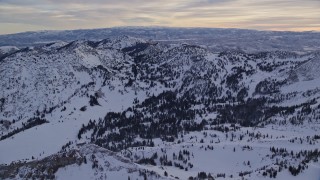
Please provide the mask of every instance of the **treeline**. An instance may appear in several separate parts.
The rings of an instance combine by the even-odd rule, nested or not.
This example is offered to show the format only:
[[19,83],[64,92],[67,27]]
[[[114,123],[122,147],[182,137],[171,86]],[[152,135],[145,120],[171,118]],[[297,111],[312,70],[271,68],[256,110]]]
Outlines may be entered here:
[[39,125],[46,123],[47,123],[49,122],[45,119],[42,119],[38,117],[34,117],[32,118],[28,119],[26,123],[22,123],[22,127],[21,128],[17,128],[7,134],[0,137],[0,140],[3,140],[12,136],[23,131]]
[[[162,140],[173,141],[177,138],[179,133],[183,131],[201,131],[206,123],[195,123],[194,121],[197,111],[191,108],[194,103],[194,99],[191,98],[177,97],[176,93],[169,91],[161,93],[159,96],[153,96],[140,104],[128,109],[121,113],[109,112],[104,119],[100,119],[98,122],[90,121],[87,125],[83,125],[78,134],[78,138],[80,139],[84,133],[90,131],[91,137],[91,142],[103,147],[114,151],[118,151],[129,147],[146,146],[153,146],[154,144],[152,140],[154,138],[161,138]],[[144,140],[138,141],[134,140],[138,137],[142,138]]]
[[[177,96],[177,92],[167,91],[155,96],[154,95],[140,103],[137,101],[134,106],[129,108],[122,112],[109,112],[104,118],[97,121],[89,121],[88,125],[83,125],[78,134],[78,138],[81,139],[83,134],[89,132],[89,136],[91,142],[113,151],[119,151],[128,147],[149,146],[154,146],[152,139],[156,138],[160,138],[164,141],[173,142],[181,132],[201,131],[207,125],[214,125],[228,123],[236,123],[246,127],[251,126],[255,126],[262,123],[268,123],[273,116],[278,115],[285,117],[291,115],[288,119],[292,124],[296,124],[299,120],[307,115],[317,113],[311,106],[314,101],[290,107],[272,106],[268,106],[269,97],[250,98],[246,99],[242,98],[228,98],[218,99],[206,97],[198,98],[192,94],[186,93],[182,96]],[[202,118],[204,114],[217,113],[216,119],[203,120],[195,122],[195,118]],[[142,139],[137,141],[137,137]],[[224,101],[224,104],[218,103]],[[194,108],[196,106],[201,108]]]
[[[289,172],[294,176],[296,176],[308,168],[308,163],[312,161],[314,162],[318,162],[320,157],[320,152],[318,149],[312,150],[302,150],[298,152],[288,151],[284,148],[277,148],[271,147],[270,150],[272,153],[271,158],[273,159],[279,156],[282,157],[281,160],[276,159],[276,164],[278,167],[278,172],[280,172],[284,169],[288,169]],[[271,168],[271,170],[267,168],[263,174],[266,177],[268,173],[269,175],[275,178],[276,174],[270,172],[277,171]],[[299,162],[297,163],[299,164],[295,165],[290,164],[290,161],[286,160],[283,159],[286,158],[290,159],[294,162]]]

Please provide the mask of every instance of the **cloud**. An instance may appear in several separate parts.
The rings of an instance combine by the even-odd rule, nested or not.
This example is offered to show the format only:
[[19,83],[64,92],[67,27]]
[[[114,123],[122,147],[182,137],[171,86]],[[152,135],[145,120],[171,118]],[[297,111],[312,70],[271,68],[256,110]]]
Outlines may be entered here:
[[155,22],[155,20],[151,18],[145,17],[136,17],[132,18],[122,19],[124,22],[133,23],[151,23]]
[[192,0],[164,0],[160,1],[150,0],[93,0],[89,1],[85,0],[71,0],[67,1],[61,0],[0,0],[0,26],[6,25],[6,29],[0,28],[0,34],[12,32],[24,31],[23,23],[28,30],[34,26],[34,30],[43,29],[66,29],[89,28],[98,28],[116,26],[141,25],[147,26],[148,25],[176,26],[180,27],[184,26],[199,27],[228,27],[284,30],[299,30],[303,29],[312,30],[320,30],[319,24],[320,20],[320,1],[318,0],[246,0],[200,0],[196,1]]

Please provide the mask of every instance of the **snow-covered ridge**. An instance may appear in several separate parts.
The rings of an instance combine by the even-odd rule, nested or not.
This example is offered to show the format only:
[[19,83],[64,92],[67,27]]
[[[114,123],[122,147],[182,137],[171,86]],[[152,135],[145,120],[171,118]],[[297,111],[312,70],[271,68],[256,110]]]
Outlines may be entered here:
[[14,46],[0,46],[0,60],[5,56],[11,53],[13,53],[19,50],[20,49]]
[[[78,174],[89,179],[109,177],[124,179],[128,179],[128,169],[135,170],[132,174],[133,179],[145,176],[138,171],[147,170],[157,172],[149,177],[158,178],[185,179],[192,177],[208,176],[218,178],[224,176],[234,180],[243,177],[250,179],[264,178],[265,174],[279,177],[285,179],[297,171],[285,169],[283,165],[295,167],[307,160],[297,179],[301,179],[313,173],[312,177],[317,177],[318,163],[312,161],[319,156],[315,151],[319,144],[318,138],[320,113],[320,77],[317,70],[319,62],[317,52],[304,55],[286,51],[271,51],[255,53],[247,53],[243,51],[226,51],[215,53],[203,46],[181,43],[171,45],[155,41],[125,36],[120,36],[97,41],[87,40],[78,40],[70,42],[60,42],[26,48],[6,55],[0,60],[0,164],[11,164],[1,166],[0,170],[7,169],[17,162],[23,163],[16,178],[25,177],[29,172],[34,172],[38,168],[29,166],[48,157],[62,157],[63,152],[68,153],[76,152],[75,159],[90,158],[90,163],[84,164],[71,163],[52,174],[59,179],[65,177],[72,179],[79,178]],[[271,147],[287,149],[285,158]],[[224,156],[235,158],[226,160],[219,170],[218,164]],[[309,151],[317,155],[311,156],[299,151]],[[213,158],[212,162],[205,162],[208,156]],[[232,169],[223,170],[232,165]],[[29,146],[31,138],[33,145]],[[95,161],[99,162],[96,168]],[[91,158],[93,154],[97,159]]]
[[4,54],[19,50],[17,47],[13,46],[1,46],[0,49],[0,54]]

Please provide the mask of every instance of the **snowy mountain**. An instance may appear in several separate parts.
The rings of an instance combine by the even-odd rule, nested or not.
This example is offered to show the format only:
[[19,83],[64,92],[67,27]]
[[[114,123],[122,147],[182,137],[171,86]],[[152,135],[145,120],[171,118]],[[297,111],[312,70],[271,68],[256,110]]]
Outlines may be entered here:
[[18,47],[12,46],[1,46],[0,49],[0,59],[6,55],[7,55],[20,49],[16,48]]
[[320,177],[319,169],[320,117],[320,78],[318,70],[320,63],[319,53],[315,51],[301,54],[293,51],[280,51],[248,52],[230,49],[219,52],[196,42],[191,44],[144,39],[127,36],[113,36],[107,39],[97,40],[77,40],[70,42],[65,39],[59,39],[55,42],[13,50],[3,56],[0,61],[0,165],[0,178],[90,179],[223,179],[263,179],[267,178],[290,179],[316,179]]

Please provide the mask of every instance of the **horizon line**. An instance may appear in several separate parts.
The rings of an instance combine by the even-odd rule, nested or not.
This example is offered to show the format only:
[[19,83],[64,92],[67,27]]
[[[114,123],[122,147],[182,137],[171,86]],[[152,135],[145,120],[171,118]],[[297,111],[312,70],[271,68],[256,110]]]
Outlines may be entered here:
[[222,29],[229,30],[247,30],[251,31],[268,32],[287,32],[302,33],[311,32],[316,33],[320,33],[320,31],[316,30],[294,31],[296,30],[267,30],[244,28],[224,27],[191,27],[185,26],[187,27],[171,26],[113,26],[111,27],[107,27],[89,28],[69,29],[53,30],[55,29],[39,30],[23,31],[14,33],[2,34],[0,34],[0,36],[13,35],[27,33],[49,32],[58,32],[69,31],[88,30],[99,30],[106,29],[125,28],[135,28],[139,29],[144,28],[156,28],[179,29],[219,29],[224,30]]

